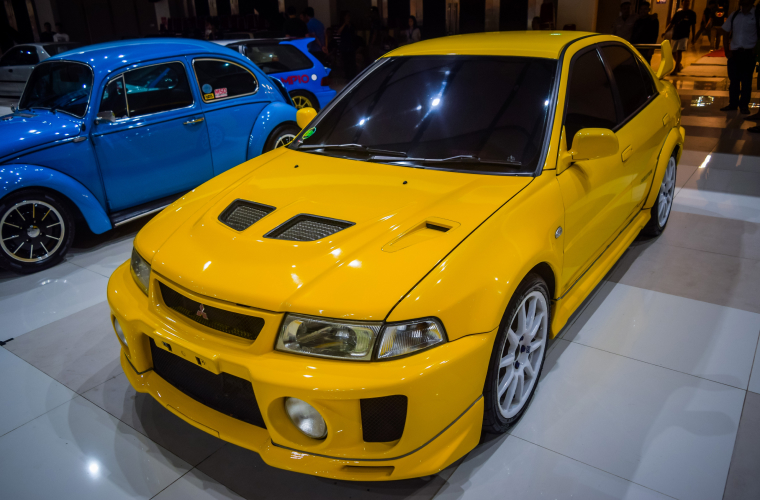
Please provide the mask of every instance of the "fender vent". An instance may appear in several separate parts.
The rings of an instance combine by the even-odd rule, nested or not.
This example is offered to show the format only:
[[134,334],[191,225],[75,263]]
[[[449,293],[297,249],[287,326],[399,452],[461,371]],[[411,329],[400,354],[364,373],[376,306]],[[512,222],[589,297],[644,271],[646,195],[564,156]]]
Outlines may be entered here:
[[265,235],[266,238],[269,238],[294,241],[317,241],[354,225],[354,223],[350,222],[310,215],[301,214],[293,218],[279,226]]
[[239,199],[232,202],[219,216],[219,220],[226,225],[238,231],[243,231],[276,209],[274,207]]
[[407,412],[408,399],[403,394],[383,397],[360,399],[363,438],[364,442],[390,442],[400,439],[403,434]]

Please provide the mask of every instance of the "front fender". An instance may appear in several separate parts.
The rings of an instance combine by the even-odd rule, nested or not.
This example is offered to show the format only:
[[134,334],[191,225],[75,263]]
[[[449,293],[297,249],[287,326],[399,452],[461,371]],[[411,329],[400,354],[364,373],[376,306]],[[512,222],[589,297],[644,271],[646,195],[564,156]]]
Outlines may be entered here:
[[34,165],[14,165],[0,166],[0,199],[11,193],[20,189],[31,188],[44,188],[56,191],[65,196],[76,205],[84,217],[92,233],[100,234],[112,228],[111,222],[107,214],[94,195],[82,184],[68,176],[50,168]]
[[656,168],[648,196],[643,209],[650,209],[654,204],[657,198],[659,191],[659,187],[662,183],[667,165],[674,149],[678,148],[676,162],[678,163],[682,154],[685,137],[685,131],[683,127],[678,127],[671,130],[663,146],[659,155]]
[[250,159],[263,153],[264,146],[267,139],[275,128],[285,122],[296,122],[296,108],[291,105],[280,102],[273,102],[262,109],[253,126],[249,139],[247,154],[247,159]]

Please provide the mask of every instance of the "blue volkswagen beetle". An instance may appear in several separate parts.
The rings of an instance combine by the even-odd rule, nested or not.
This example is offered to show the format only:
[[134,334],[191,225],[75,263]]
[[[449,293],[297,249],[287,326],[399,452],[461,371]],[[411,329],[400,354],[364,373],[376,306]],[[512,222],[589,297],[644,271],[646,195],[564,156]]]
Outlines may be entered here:
[[190,40],[140,40],[96,45],[49,58],[34,68],[15,112],[0,118],[0,266],[23,273],[45,269],[60,261],[71,245],[77,221],[85,223],[97,235],[134,219],[159,211],[179,196],[207,180],[251,158],[291,141],[298,132],[296,110],[284,88],[243,56],[209,42]]

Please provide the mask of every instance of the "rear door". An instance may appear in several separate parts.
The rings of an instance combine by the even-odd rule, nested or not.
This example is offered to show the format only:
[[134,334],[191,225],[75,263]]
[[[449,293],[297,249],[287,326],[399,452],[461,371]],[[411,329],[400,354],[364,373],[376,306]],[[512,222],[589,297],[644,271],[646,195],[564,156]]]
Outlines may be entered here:
[[39,63],[40,59],[36,46],[22,46],[11,47],[0,59],[0,93],[5,92],[10,95],[21,95],[25,85],[35,65]]
[[190,190],[212,177],[212,161],[208,134],[198,95],[194,93],[183,62],[175,60],[149,64],[127,71],[110,79],[100,94],[99,112],[113,112],[116,120],[110,123],[102,122],[94,125],[92,135],[102,174],[110,211],[117,211]]

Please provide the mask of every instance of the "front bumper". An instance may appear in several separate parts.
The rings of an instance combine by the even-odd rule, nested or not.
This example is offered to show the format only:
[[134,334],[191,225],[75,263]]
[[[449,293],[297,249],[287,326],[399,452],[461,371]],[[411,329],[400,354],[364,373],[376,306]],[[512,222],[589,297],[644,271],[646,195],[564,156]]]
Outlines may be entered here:
[[[257,452],[268,465],[299,472],[345,480],[391,480],[430,475],[439,472],[473,448],[479,441],[483,415],[482,389],[495,332],[468,336],[418,354],[395,360],[379,362],[356,362],[324,359],[278,352],[273,349],[283,314],[255,310],[254,315],[265,318],[265,326],[255,341],[250,342],[215,331],[176,315],[163,304],[156,280],[210,306],[231,309],[241,307],[208,298],[201,298],[153,273],[149,298],[134,284],[127,262],[117,269],[109,281],[108,298],[112,313],[124,331],[129,347],[122,347],[121,365],[132,386],[138,391],[147,393],[185,421],[220,438]],[[181,354],[214,373],[226,372],[251,382],[266,428],[252,425],[214,410],[181,392],[153,371],[150,347],[151,337],[157,346],[172,344],[174,356]],[[360,399],[404,394],[409,399],[404,433],[399,440],[388,443],[363,442]],[[284,411],[284,397],[295,397],[308,402],[322,414],[328,426],[328,437],[321,441],[310,439],[297,430]]]

